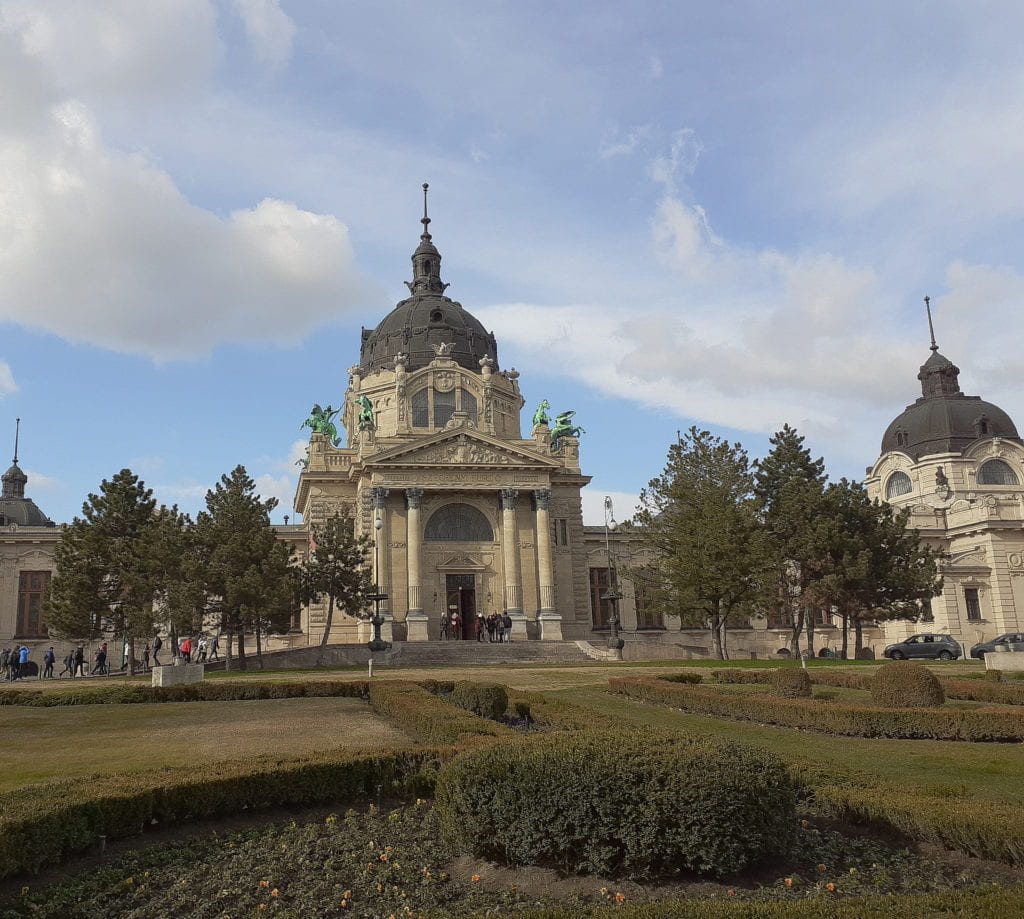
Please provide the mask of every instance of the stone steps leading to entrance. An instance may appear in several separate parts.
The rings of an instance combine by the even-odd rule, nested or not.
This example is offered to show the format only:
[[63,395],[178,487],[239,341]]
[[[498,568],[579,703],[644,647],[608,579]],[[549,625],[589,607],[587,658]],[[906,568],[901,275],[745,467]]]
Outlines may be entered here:
[[562,663],[585,662],[591,659],[573,642],[515,641],[504,643],[480,642],[467,640],[442,642],[396,642],[388,667],[456,666],[497,665],[512,663]]

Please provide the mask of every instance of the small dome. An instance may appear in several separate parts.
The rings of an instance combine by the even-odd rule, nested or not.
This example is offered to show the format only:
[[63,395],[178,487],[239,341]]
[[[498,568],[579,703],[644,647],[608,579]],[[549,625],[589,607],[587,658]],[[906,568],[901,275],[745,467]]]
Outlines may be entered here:
[[929,455],[960,452],[980,439],[995,437],[1021,442],[1016,427],[1006,412],[979,397],[963,395],[958,384],[959,368],[935,350],[921,368],[918,377],[922,386],[922,396],[909,406],[888,426],[882,439],[881,450],[883,454],[893,451],[901,451],[917,459]]

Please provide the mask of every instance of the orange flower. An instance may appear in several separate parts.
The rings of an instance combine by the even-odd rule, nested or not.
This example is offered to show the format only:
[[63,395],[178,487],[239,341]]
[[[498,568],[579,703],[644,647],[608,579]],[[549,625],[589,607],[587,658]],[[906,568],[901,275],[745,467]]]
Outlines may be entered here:
[[728,895],[730,896],[734,896],[736,895],[736,891],[731,889],[728,891]]
[[475,882],[479,882],[481,878],[481,876],[477,874],[475,874],[471,877],[471,881]]
[[384,862],[388,861],[388,855],[384,853],[380,854],[379,859]]
[[784,882],[787,887],[791,887],[793,883],[793,879],[790,877],[784,878]]
[[21,896],[27,896],[29,892],[30,888],[27,886],[23,886],[21,890]]
[[817,867],[820,872],[823,872],[827,870],[826,866],[823,864],[819,864]]
[[259,910],[264,910],[268,907],[265,906],[267,905],[262,903],[260,904],[259,905]]
[[261,888],[265,888],[269,886],[269,882],[266,880],[261,880],[259,885]]
[[280,894],[277,888],[274,888],[271,892],[271,897],[276,897]]
[[347,909],[348,907],[348,901],[347,899],[343,899],[340,904],[341,909]]
[[626,898],[625,895],[618,891],[615,895],[616,902],[620,903],[624,902]]
[[826,884],[827,888],[830,892],[835,891],[835,884],[833,883],[828,883],[830,884]]
[[342,896],[346,899],[351,899],[352,895],[351,890],[346,890]]

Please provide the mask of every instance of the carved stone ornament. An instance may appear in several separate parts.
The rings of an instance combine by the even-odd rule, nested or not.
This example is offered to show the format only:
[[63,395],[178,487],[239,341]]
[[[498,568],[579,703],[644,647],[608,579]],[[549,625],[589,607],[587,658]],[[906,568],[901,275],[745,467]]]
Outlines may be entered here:
[[1012,552],[1007,554],[1007,560],[1010,567],[1020,569],[1024,568],[1024,554],[1017,552]]
[[405,493],[408,507],[412,509],[416,509],[420,508],[422,499],[424,494],[424,489],[420,488],[406,488]]
[[552,493],[550,489],[539,489],[534,491],[534,496],[537,509],[546,509],[548,508]]
[[404,369],[407,365],[409,355],[405,352],[398,352],[395,356],[394,361],[396,369],[400,368]]
[[441,392],[448,392],[455,388],[457,378],[456,374],[450,371],[440,371],[434,374],[434,385],[435,389]]
[[444,342],[437,344],[431,343],[431,347],[437,357],[445,358],[450,357],[454,348],[454,342]]

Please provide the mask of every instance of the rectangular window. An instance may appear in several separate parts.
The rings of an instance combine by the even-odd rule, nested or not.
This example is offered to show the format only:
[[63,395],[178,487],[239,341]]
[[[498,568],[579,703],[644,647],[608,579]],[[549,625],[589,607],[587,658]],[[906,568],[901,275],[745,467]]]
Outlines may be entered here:
[[593,628],[608,628],[611,615],[611,601],[601,596],[609,590],[610,582],[610,568],[590,568],[590,586]]
[[568,531],[568,520],[565,518],[557,518],[552,520],[552,536],[554,545],[559,546],[566,546],[569,544]]
[[444,392],[435,389],[433,393],[434,413],[434,427],[439,428],[444,428],[456,410],[456,394],[455,390]]
[[968,588],[964,587],[964,595],[968,620],[979,620],[982,618],[978,588]]
[[822,608],[816,608],[814,611],[814,621],[816,625],[828,626],[833,624],[832,621],[832,616],[830,611]]
[[665,627],[662,612],[652,609],[656,588],[656,582],[652,573],[641,572],[637,577],[634,583],[634,588],[637,622],[637,629],[661,629]]
[[42,616],[42,605],[51,576],[51,571],[21,571],[19,578],[16,636],[22,638],[45,638],[47,633]]

